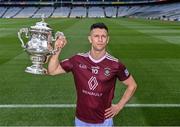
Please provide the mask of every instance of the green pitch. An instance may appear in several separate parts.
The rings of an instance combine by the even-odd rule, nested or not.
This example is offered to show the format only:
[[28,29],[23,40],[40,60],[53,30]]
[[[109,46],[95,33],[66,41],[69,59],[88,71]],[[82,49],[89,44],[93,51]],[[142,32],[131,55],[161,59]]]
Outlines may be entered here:
[[[63,50],[60,59],[65,59],[79,52],[87,52],[90,46],[87,38],[89,30],[89,26],[93,23],[98,22],[104,22],[109,27],[110,41],[108,48],[109,53],[118,58],[124,63],[135,78],[138,84],[138,88],[134,96],[128,104],[180,104],[180,23],[176,22],[153,21],[138,19],[46,19],[46,22],[52,27],[55,32],[59,30],[64,32],[68,40],[68,44]],[[76,104],[76,98],[75,89],[71,73],[62,75],[50,76],[33,75],[24,72],[25,68],[31,64],[28,55],[23,50],[17,37],[17,32],[20,28],[33,26],[39,19],[0,19],[0,105],[9,104]],[[73,126],[75,108],[52,108],[0,108],[0,125],[4,126],[8,125],[11,126]],[[115,117],[114,122],[116,126],[129,126],[133,125],[138,126],[152,126],[154,125],[159,126],[168,125],[166,126],[180,125],[180,107],[126,107]],[[117,82],[114,103],[116,103],[122,95],[126,87],[119,82]]]

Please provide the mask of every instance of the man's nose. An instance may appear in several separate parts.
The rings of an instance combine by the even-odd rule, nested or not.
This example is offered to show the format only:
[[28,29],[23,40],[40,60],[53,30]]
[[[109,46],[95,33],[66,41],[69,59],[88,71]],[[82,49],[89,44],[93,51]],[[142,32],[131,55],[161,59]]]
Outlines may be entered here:
[[103,38],[100,36],[98,39],[99,42],[102,42]]

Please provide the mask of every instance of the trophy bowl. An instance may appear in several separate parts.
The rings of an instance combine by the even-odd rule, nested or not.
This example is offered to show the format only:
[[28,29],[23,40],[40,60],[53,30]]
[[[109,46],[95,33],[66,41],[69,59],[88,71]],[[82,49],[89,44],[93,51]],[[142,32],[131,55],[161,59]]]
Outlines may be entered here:
[[[55,54],[55,52],[58,50],[51,50],[50,51],[49,46],[52,46],[52,44],[56,39],[57,37],[61,35],[64,36],[64,34],[63,33],[58,31],[55,35],[55,40],[53,37],[52,33],[52,29],[48,27],[48,23],[47,25],[43,18],[41,22],[37,22],[35,26],[31,26],[30,28],[21,28],[18,33],[18,37],[21,43],[22,48],[26,51],[29,56],[31,61],[32,61],[32,65],[26,68],[25,71],[26,72],[33,74],[40,74],[42,75],[47,74],[47,69],[43,67],[43,64],[45,64],[49,56]],[[28,39],[28,42],[25,44],[22,38],[24,38],[23,37]]]

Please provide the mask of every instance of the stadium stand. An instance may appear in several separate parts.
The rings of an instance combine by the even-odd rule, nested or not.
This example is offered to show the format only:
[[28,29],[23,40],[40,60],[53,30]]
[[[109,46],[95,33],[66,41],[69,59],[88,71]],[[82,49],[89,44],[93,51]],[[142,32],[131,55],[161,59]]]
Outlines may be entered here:
[[105,17],[105,13],[102,7],[90,7],[88,10],[88,17],[91,18],[101,18]]
[[72,9],[69,7],[57,7],[54,11],[54,12],[51,17],[53,18],[57,18],[61,17],[65,18],[66,16],[66,18],[70,15],[70,11]]
[[117,17],[117,7],[116,7],[110,6],[112,7],[105,7],[105,16],[110,18],[111,17]]
[[[126,16],[139,17],[149,19],[154,19],[169,20],[173,21],[174,20],[178,20],[179,14],[178,12],[180,11],[180,3],[174,3],[172,4],[158,5],[154,5],[142,6],[144,7],[139,6],[139,9],[137,9],[133,11],[128,12],[126,15]],[[135,7],[136,6],[132,7],[135,8]]]
[[94,18],[100,18],[105,17],[109,18],[124,17],[130,17],[150,19],[158,19],[162,20],[179,21],[180,19],[180,2],[171,2],[164,0],[120,0],[122,1],[116,0],[90,0],[86,1],[82,0],[25,0],[27,1],[19,0],[0,0],[0,6],[1,4],[0,11],[0,17],[3,18],[40,18],[43,14],[47,19],[48,17],[57,18],[61,17],[66,18],[68,17],[73,18],[81,18],[85,17]]
[[31,17],[34,18],[41,18],[42,15],[46,16],[44,17],[46,18],[50,17],[53,13],[54,11],[54,7],[42,7]]
[[72,8],[70,16],[71,17],[75,18],[75,17],[79,18],[77,17],[87,17],[87,9],[84,7],[75,7],[73,8]]
[[20,12],[22,9],[21,7],[12,7],[8,9],[7,10],[2,17],[5,18],[11,18]]
[[121,17],[126,16],[127,12],[130,7],[128,6],[122,6],[118,8],[118,17]]
[[3,16],[7,10],[7,8],[5,7],[0,7],[0,17],[4,17]]
[[18,14],[13,17],[14,18],[29,18],[33,16],[34,14],[38,9],[37,7],[24,7]]

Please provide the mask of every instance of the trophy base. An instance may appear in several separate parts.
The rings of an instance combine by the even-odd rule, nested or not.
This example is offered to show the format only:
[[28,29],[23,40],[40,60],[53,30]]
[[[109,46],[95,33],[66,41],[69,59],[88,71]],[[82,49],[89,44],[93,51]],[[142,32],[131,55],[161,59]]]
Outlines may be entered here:
[[34,74],[44,75],[47,74],[47,69],[45,69],[45,68],[33,65],[31,66],[26,68],[25,72],[29,73]]

